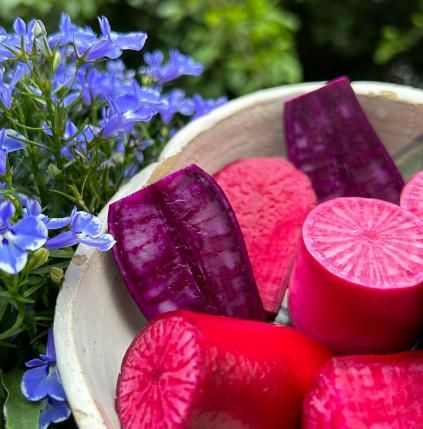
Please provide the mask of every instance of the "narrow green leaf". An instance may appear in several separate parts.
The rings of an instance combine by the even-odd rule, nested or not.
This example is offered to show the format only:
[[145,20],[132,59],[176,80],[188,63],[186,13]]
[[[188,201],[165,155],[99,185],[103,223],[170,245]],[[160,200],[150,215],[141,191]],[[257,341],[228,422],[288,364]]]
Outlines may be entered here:
[[1,373],[1,381],[7,395],[4,406],[6,418],[6,429],[38,429],[39,425],[39,416],[43,402],[31,402],[26,400],[21,391],[20,386],[23,371],[14,370],[12,373]]

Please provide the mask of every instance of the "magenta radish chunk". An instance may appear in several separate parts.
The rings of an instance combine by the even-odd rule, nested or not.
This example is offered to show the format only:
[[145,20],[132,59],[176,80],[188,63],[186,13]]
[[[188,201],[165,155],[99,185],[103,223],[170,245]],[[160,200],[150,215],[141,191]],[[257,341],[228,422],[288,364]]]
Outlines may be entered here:
[[289,276],[300,245],[301,228],[307,214],[316,204],[316,197],[309,179],[289,162],[281,158],[251,158],[239,160],[228,165],[215,175],[215,179],[227,196],[236,215],[244,237],[259,292],[265,309],[269,316],[274,316],[278,312],[289,281]]
[[248,319],[265,320],[264,310],[256,286],[244,241],[237,220],[225,195],[213,179],[197,166],[192,165],[170,175],[147,187],[112,204],[109,209],[109,230],[117,241],[113,253],[126,285],[137,304],[147,319],[171,310],[180,309],[219,314]]
[[400,429],[423,428],[423,352],[414,351],[389,355],[371,355],[340,357],[332,358],[324,367],[315,380],[312,387],[304,400],[302,429],[369,429],[373,428]]
[[284,117],[285,138],[289,160],[310,177],[319,202],[341,196],[352,196],[376,198],[399,204],[400,193],[404,183],[400,173],[384,146],[369,122],[356,97],[348,79],[341,77],[316,90],[285,102]]
[[310,212],[304,224],[302,234],[303,243],[291,277],[289,289],[289,309],[294,326],[336,352],[343,354],[366,353],[386,353],[407,350],[416,342],[423,326],[423,223],[413,214],[394,204],[374,199],[349,197],[333,199],[319,205]]
[[134,340],[125,355],[117,385],[116,405],[122,429],[294,429],[300,428],[302,401],[311,384],[312,380],[331,356],[328,350],[292,328],[264,323],[183,311],[168,313],[151,322]]
[[416,215],[423,220],[423,171],[420,171],[409,180],[403,189],[401,193],[401,197],[400,204],[403,208],[412,212]]

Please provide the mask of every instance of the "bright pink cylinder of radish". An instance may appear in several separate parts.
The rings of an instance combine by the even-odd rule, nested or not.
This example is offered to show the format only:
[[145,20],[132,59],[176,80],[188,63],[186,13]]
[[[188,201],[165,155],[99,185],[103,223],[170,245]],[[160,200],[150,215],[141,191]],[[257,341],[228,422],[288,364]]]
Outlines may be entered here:
[[311,212],[303,226],[301,250],[292,273],[289,289],[289,309],[293,325],[339,354],[372,353],[386,353],[407,350],[415,344],[423,330],[423,223],[414,215],[393,204],[373,199],[357,198],[338,198],[319,205]]

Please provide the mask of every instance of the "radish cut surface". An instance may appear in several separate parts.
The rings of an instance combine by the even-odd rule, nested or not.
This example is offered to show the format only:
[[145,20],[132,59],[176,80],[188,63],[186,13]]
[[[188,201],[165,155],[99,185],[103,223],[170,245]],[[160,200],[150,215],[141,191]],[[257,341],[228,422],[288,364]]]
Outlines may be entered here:
[[281,158],[251,158],[240,160],[230,164],[225,167],[215,175],[215,179],[227,196],[236,215],[244,237],[258,288],[265,310],[269,315],[274,316],[278,312],[289,281],[289,276],[296,256],[298,252],[302,225],[308,213],[316,204],[316,197],[309,179],[289,162]]
[[320,341],[338,353],[385,353],[405,350],[412,347],[423,327],[423,223],[413,214],[393,204],[375,199],[357,198],[336,198],[319,205],[311,211],[303,226],[303,244],[290,280],[289,309],[294,326]]
[[191,165],[135,193],[112,204],[109,209],[109,230],[117,242],[113,250],[115,258],[127,287],[141,310],[148,319],[165,312],[177,309],[188,309],[194,311],[221,314],[241,318],[264,320],[264,311],[256,286],[244,241],[237,220],[225,195],[213,179],[197,166]]
[[285,102],[284,117],[285,138],[289,160],[310,177],[319,201],[341,196],[352,196],[377,198],[398,204],[404,182],[398,169],[368,120],[358,101],[348,79],[341,77],[316,90]]
[[124,358],[118,382],[116,406],[123,429],[281,429],[297,429],[300,425],[302,401],[314,377],[331,356],[330,352],[320,345],[292,328],[272,325],[265,323],[183,311],[177,311],[165,314],[151,322],[134,340]]
[[420,171],[407,182],[401,193],[401,198],[400,205],[407,210],[411,211],[416,215],[423,220],[423,171]]
[[423,352],[409,352],[380,356],[357,356],[334,358],[321,371],[305,399],[303,409],[303,429],[365,429],[376,428],[397,429],[420,428],[423,423]]

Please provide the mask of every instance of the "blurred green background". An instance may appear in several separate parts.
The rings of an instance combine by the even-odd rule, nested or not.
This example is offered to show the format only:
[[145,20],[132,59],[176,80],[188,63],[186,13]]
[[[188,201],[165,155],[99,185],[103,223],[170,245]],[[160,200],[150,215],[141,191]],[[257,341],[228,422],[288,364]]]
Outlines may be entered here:
[[[423,0],[345,0],[341,2],[330,0],[248,0],[244,1],[228,0],[43,0],[1,0],[1,24],[9,29],[14,16],[42,18],[50,32],[55,30],[61,10],[67,11],[78,24],[89,24],[97,28],[96,15],[107,15],[115,31],[145,30],[149,35],[147,49],[176,47],[208,66],[202,78],[186,80],[186,88],[214,97],[224,94],[233,97],[261,88],[302,81],[326,80],[345,73],[355,80],[376,80],[400,83],[423,87]],[[136,67],[139,59],[134,56],[126,59]]]

